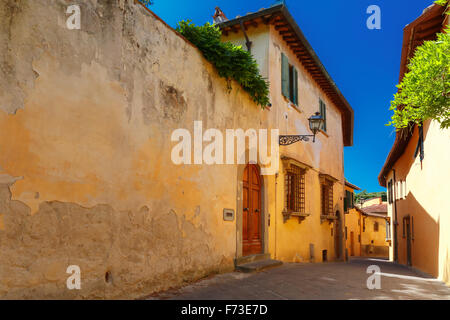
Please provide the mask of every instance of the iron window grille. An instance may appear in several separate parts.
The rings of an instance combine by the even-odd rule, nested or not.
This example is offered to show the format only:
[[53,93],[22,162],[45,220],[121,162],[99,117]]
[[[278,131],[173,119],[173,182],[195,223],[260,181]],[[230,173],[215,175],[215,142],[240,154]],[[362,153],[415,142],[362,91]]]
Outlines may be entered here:
[[305,170],[298,167],[292,164],[286,172],[285,177],[285,187],[286,193],[285,202],[286,212],[292,212],[305,213]]
[[326,216],[330,215],[334,215],[333,210],[333,183],[327,181],[321,185],[321,191],[322,197],[321,195],[322,205],[322,215]]

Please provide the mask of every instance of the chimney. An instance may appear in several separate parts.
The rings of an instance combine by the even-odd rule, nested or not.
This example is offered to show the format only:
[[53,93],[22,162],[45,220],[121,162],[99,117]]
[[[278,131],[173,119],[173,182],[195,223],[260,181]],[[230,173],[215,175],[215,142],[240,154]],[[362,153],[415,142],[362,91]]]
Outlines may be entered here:
[[213,17],[214,24],[218,24],[223,22],[228,21],[228,19],[223,12],[219,7],[216,7],[215,9],[215,13]]

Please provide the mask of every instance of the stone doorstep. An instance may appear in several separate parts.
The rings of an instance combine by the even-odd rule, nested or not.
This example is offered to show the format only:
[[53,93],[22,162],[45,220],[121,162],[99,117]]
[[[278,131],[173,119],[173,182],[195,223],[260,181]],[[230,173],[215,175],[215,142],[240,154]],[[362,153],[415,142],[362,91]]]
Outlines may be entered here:
[[248,273],[258,272],[263,270],[280,266],[283,264],[281,261],[270,259],[265,259],[267,260],[262,260],[254,262],[236,265],[236,270],[241,272]]
[[270,253],[265,253],[267,254],[256,254],[248,256],[241,257],[237,258],[234,260],[235,266],[252,263],[255,262],[265,260],[270,260],[271,258]]

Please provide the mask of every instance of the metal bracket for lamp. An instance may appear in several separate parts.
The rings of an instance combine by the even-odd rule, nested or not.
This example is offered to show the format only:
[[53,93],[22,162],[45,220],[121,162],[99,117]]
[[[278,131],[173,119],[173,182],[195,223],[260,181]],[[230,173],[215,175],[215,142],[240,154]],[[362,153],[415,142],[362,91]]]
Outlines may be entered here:
[[315,137],[324,122],[324,120],[319,112],[316,112],[315,114],[308,119],[309,123],[310,129],[313,133],[313,135],[280,135],[279,138],[279,145],[283,146],[287,146],[293,144],[297,142],[302,141],[308,142],[312,136],[312,140],[313,144],[315,141]]
[[279,138],[279,145],[283,146],[287,146],[293,144],[297,142],[302,141],[308,142],[310,139],[311,136],[313,138],[313,142],[315,142],[315,135],[280,135]]

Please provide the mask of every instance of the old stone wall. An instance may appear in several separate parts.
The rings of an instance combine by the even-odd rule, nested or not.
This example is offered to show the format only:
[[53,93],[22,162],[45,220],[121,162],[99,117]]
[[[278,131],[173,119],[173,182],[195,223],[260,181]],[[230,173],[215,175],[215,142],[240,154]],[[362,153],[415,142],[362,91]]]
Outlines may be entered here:
[[[178,128],[186,128],[192,132],[194,119],[202,121],[204,128],[258,128],[266,125],[268,111],[261,111],[237,85],[228,93],[225,82],[195,48],[142,6],[131,0],[5,0],[0,4],[0,298],[134,298],[199,278],[213,272],[232,270],[236,249],[236,222],[223,221],[222,209],[236,207],[237,166],[176,166],[171,161],[171,133]],[[76,3],[81,7],[81,30],[69,30],[66,25],[68,6]],[[78,265],[81,269],[81,290],[68,290],[66,285],[68,265]]]

